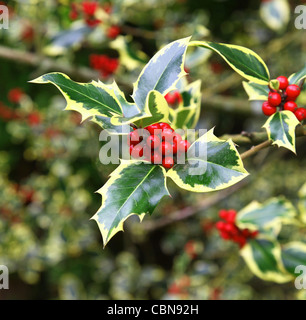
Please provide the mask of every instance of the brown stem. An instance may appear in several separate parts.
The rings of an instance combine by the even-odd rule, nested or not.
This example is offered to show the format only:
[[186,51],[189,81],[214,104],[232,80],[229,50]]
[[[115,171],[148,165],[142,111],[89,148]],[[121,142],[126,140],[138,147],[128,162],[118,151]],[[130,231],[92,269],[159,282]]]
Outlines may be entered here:
[[0,57],[6,59],[15,61],[37,67],[39,66],[42,70],[53,71],[60,71],[69,74],[69,76],[73,77],[77,79],[88,81],[94,79],[99,79],[99,73],[89,68],[83,67],[77,67],[73,65],[67,64],[67,62],[62,62],[40,55],[15,49],[12,49],[4,46],[0,46]]
[[245,152],[241,154],[241,159],[244,160],[246,158],[255,154],[259,151],[265,148],[266,148],[272,144],[272,141],[270,140],[268,140],[256,146],[253,146],[252,148]]

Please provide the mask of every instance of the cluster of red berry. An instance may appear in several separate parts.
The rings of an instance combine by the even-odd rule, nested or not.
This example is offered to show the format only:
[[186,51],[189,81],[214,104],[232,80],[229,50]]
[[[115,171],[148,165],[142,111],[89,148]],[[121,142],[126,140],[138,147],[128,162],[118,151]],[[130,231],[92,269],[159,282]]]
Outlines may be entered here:
[[165,98],[168,104],[171,105],[175,105],[181,103],[183,100],[182,95],[178,92],[180,91],[172,91],[174,92],[170,92],[165,95]]
[[278,107],[281,110],[287,110],[293,112],[299,121],[303,121],[306,117],[306,108],[299,108],[295,102],[295,101],[300,94],[301,89],[298,85],[294,84],[289,84],[288,78],[284,76],[280,76],[276,79],[279,81],[279,90],[270,89],[270,92],[268,96],[268,101],[265,101],[262,106],[262,110],[265,115],[270,116],[276,112]]
[[[41,115],[38,111],[34,111],[30,113],[26,114],[24,114],[17,109],[13,109],[5,105],[0,102],[0,118],[5,121],[16,120],[26,120],[29,126],[36,126],[40,124],[42,120],[41,119]],[[22,89],[18,88],[14,88],[9,91],[8,95],[8,99],[11,103],[16,104],[20,104],[21,100],[25,95],[24,91]]]
[[75,20],[80,16],[78,15],[82,15],[84,20],[88,26],[93,27],[94,27],[101,23],[101,20],[96,18],[95,15],[96,11],[98,8],[98,3],[95,1],[83,1],[80,6],[78,3],[72,3],[71,6],[71,10],[69,16],[71,20]]
[[90,57],[90,64],[93,69],[98,70],[101,74],[102,77],[105,78],[109,76],[114,73],[117,69],[119,65],[119,61],[118,58],[113,58],[106,56],[108,55],[100,54],[91,54]]
[[180,134],[176,133],[169,124],[162,122],[153,124],[142,129],[136,129],[129,134],[128,142],[130,147],[130,154],[133,158],[138,159],[143,158],[143,160],[149,161],[154,164],[161,164],[164,168],[168,169],[172,168],[180,154],[186,153],[190,146],[190,144],[187,140],[183,140]]
[[[101,20],[96,18],[96,12],[99,8],[99,3],[96,1],[84,1],[80,4],[76,3],[72,3],[71,6],[71,10],[69,16],[71,20],[75,20],[79,18],[80,14],[81,15],[88,26],[93,27],[97,26],[99,24],[103,22]],[[110,14],[112,10],[112,6],[108,3],[104,4],[100,7],[100,8],[104,10],[107,14]],[[119,32],[117,35],[120,33],[120,29]],[[112,30],[113,34],[115,33]]]
[[219,221],[216,223],[216,227],[219,231],[222,238],[226,240],[231,240],[239,244],[241,249],[246,243],[247,239],[256,237],[258,233],[258,231],[251,231],[248,229],[242,229],[244,230],[239,229],[235,223],[237,213],[234,209],[228,210],[224,210],[224,209],[219,211],[219,217],[225,221]]

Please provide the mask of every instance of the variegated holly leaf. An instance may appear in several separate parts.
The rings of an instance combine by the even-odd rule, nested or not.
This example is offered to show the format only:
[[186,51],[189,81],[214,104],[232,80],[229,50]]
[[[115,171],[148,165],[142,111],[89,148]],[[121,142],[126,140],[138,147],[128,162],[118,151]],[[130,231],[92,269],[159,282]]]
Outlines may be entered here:
[[290,84],[299,84],[300,81],[306,78],[306,63],[305,66],[301,70],[296,73],[292,74],[288,79]]
[[270,79],[268,86],[272,89],[278,91],[279,89],[280,84],[278,80],[276,79],[272,79],[271,81]]
[[167,176],[171,178],[180,188],[195,192],[208,192],[223,189],[235,184],[245,178],[248,174],[244,167],[239,154],[231,140],[225,141],[218,139],[214,134],[212,129],[195,141],[190,147],[187,153],[186,162],[183,164],[177,164],[167,172]]
[[100,126],[110,134],[119,135],[125,135],[129,134],[133,130],[131,126],[127,124],[117,125],[112,124],[111,121],[113,118],[99,116],[95,116],[93,117],[92,117],[91,121],[99,125]]
[[182,95],[183,101],[177,109],[170,109],[170,117],[171,125],[173,129],[191,129],[195,128],[200,116],[201,106],[201,81],[199,80],[189,84],[185,88],[181,88],[180,93]]
[[269,89],[267,85],[264,85],[252,82],[247,82],[243,81],[243,86],[248,96],[250,101],[255,100],[267,100],[269,92]]
[[130,71],[135,71],[135,69],[138,69],[145,64],[148,60],[148,58],[145,53],[133,46],[134,42],[133,41],[133,37],[131,36],[125,35],[127,36],[118,36],[115,40],[111,41],[109,45],[110,47],[118,52],[120,57],[120,65],[122,65],[128,69]]
[[303,266],[306,270],[306,243],[295,241],[296,242],[292,242],[288,243],[282,247],[282,259],[285,269],[291,274],[296,277],[300,272],[301,271],[296,271],[297,266]]
[[111,117],[115,115],[122,115],[122,109],[120,103],[112,90],[101,82],[99,83],[95,82],[89,83],[78,83],[73,81],[66,75],[62,73],[48,73],[30,82],[42,84],[51,83],[54,85],[60,90],[67,102],[66,110],[73,110],[81,113],[83,121],[93,116]]
[[197,46],[207,48],[212,50],[219,54],[236,72],[248,80],[256,83],[263,84],[268,84],[270,77],[269,71],[266,65],[259,55],[253,51],[247,48],[241,46],[228,44],[210,42],[206,41],[192,41],[189,46]]
[[123,225],[126,219],[133,215],[138,215],[141,222],[146,213],[152,214],[153,211],[158,203],[164,196],[169,195],[166,185],[166,173],[164,168],[160,166],[151,164],[147,162],[135,161],[122,161],[118,168],[112,173],[110,178],[104,186],[98,191],[102,196],[102,205],[93,218],[97,222],[103,238],[104,247],[112,237],[118,232],[123,230]]
[[269,139],[273,141],[272,145],[273,144],[283,147],[288,149],[295,153],[296,153],[295,139],[295,129],[299,122],[294,114],[290,111],[280,111],[270,116],[262,128],[266,129]]
[[148,111],[146,112],[150,114],[150,116],[137,121],[134,123],[138,126],[145,127],[150,125],[154,123],[163,122],[169,123],[169,107],[167,102],[163,95],[159,92],[155,90],[151,90],[148,94],[146,101],[146,108]]
[[90,83],[77,83],[70,79],[67,75],[60,73],[48,73],[30,82],[35,83],[51,83],[57,87],[60,90],[67,102],[66,110],[73,110],[81,113],[83,121],[89,118],[94,122],[102,126],[102,127],[110,132],[114,132],[118,134],[126,132],[127,128],[122,128],[122,126],[136,121],[143,118],[150,117],[151,115],[147,107],[141,110],[137,107],[135,103],[131,103],[127,101],[124,95],[115,82],[110,85],[106,85],[99,81],[93,81]]
[[175,86],[179,79],[185,75],[184,66],[186,52],[190,37],[175,41],[165,46],[164,48],[157,52],[144,68],[140,74],[138,79],[134,85],[133,95],[132,96],[138,107],[143,110],[145,106],[148,93],[153,90],[156,90],[164,95],[175,88]]
[[283,265],[281,257],[281,248],[278,242],[267,237],[262,236],[257,238],[248,240],[248,242],[240,251],[241,255],[245,261],[249,268],[255,275],[263,280],[268,281],[272,281],[278,283],[284,283],[290,281],[293,277],[287,273]]
[[261,204],[256,201],[252,202],[238,213],[236,220],[237,225],[242,229],[258,230],[262,233],[267,233],[271,235],[276,236],[280,231],[282,224],[293,224],[297,222],[296,218],[297,214],[295,209],[291,203],[282,197],[271,199],[262,204]]
[[[118,86],[116,82],[114,80],[113,83],[111,85],[107,85],[108,88],[113,91],[120,104],[122,108],[123,115],[126,117],[137,117],[142,111],[141,109],[137,107],[137,105],[133,102],[128,102],[126,99],[125,95]],[[98,84],[101,84],[103,87],[103,83],[99,80],[98,79]]]

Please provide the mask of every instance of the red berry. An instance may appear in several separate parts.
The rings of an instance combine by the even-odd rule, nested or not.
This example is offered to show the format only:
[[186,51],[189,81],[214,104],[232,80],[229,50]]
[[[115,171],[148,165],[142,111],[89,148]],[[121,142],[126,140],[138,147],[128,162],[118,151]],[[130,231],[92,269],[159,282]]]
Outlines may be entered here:
[[181,152],[187,152],[190,146],[190,143],[186,140],[181,140],[178,144],[178,150]]
[[77,19],[79,15],[77,11],[74,9],[72,9],[69,14],[69,18],[72,20],[76,20]]
[[250,237],[251,233],[249,230],[250,229],[245,229],[241,230],[243,236],[247,238]]
[[165,128],[164,130],[163,128],[162,135],[162,140],[170,143],[173,142],[173,134],[174,130],[171,128]]
[[160,125],[159,123],[155,123],[155,124],[150,125],[144,128],[145,130],[150,131],[148,132],[152,135],[155,135],[159,132],[154,130],[160,130],[161,128],[160,129]]
[[178,151],[178,145],[180,142],[181,140],[182,142],[182,138],[178,133],[174,132],[173,135],[173,152],[175,155]]
[[164,130],[164,129],[168,128],[171,129],[171,127],[168,123],[162,122],[160,124],[159,122],[160,129]]
[[8,94],[8,100],[13,103],[19,103],[21,99],[24,94],[23,90],[19,88],[13,88],[15,89],[11,89]]
[[98,7],[98,3],[94,1],[83,1],[82,5],[82,9],[84,13],[91,16],[94,15]]
[[107,37],[111,39],[116,39],[117,37],[120,33],[120,27],[115,25],[113,26],[111,26],[107,31]]
[[138,130],[137,130],[130,132],[129,135],[130,144],[132,145],[136,145],[142,140],[140,136],[139,135]]
[[287,111],[295,112],[295,111],[297,108],[297,104],[293,101],[287,101],[284,105],[284,110],[289,110]]
[[129,151],[130,155],[132,155],[132,151],[134,147],[135,146],[131,144],[129,147]]
[[299,95],[301,90],[299,86],[295,84],[292,84],[288,86],[286,90],[287,98],[288,101],[291,101],[296,99]]
[[177,295],[181,293],[181,288],[175,283],[173,283],[168,289],[168,294]]
[[168,104],[172,105],[175,104],[176,100],[176,98],[174,94],[170,92],[166,94],[165,97],[165,98],[168,103]]
[[131,154],[133,158],[137,159],[142,157],[144,153],[144,149],[142,145],[138,144],[136,145],[132,148],[132,152]]
[[173,134],[173,141],[174,141],[178,144],[181,140],[182,142],[182,138],[181,135],[175,132]]
[[169,133],[170,134],[171,132],[171,135],[174,131],[170,126],[168,127],[166,127],[162,129],[162,133],[165,134]]
[[172,157],[165,157],[164,159],[163,157],[162,163],[163,167],[167,169],[169,169],[173,167],[174,165],[174,161]]
[[235,210],[231,209],[232,210],[228,210],[226,220],[227,221],[230,223],[235,223],[236,216],[237,212]]
[[175,91],[174,94],[175,98],[177,103],[181,103],[183,100],[182,95],[178,92],[180,91]]
[[280,76],[278,77],[277,78],[278,82],[279,80],[279,89],[281,90],[285,90],[289,84],[288,78],[284,76]]
[[279,105],[281,102],[281,97],[279,93],[275,92],[270,92],[268,96],[268,101],[270,105],[275,107]]
[[155,164],[162,164],[162,157],[161,153],[160,153],[155,150],[152,156],[151,157],[151,162]]
[[156,135],[150,135],[147,139],[146,141],[148,146],[152,149],[154,149],[158,148],[161,142],[159,137]]
[[173,153],[173,148],[171,144],[167,142],[163,141],[161,144],[161,148],[162,154],[166,156],[172,153]]
[[221,230],[220,235],[224,240],[228,240],[232,238],[231,237],[227,232],[223,231],[222,232]]
[[243,248],[247,241],[245,238],[241,237],[238,242],[241,250],[242,247]]
[[297,109],[294,113],[296,117],[299,121],[304,121],[302,120],[306,119],[306,109],[304,108],[301,108]]
[[41,122],[41,117],[40,113],[36,112],[33,112],[28,115],[28,124],[31,126],[35,126],[40,124]]
[[222,219],[226,220],[227,214],[227,210],[223,209],[219,211],[219,217]]
[[225,231],[226,231],[233,236],[237,235],[238,233],[239,235],[239,230],[234,224],[228,223],[226,226]]
[[273,106],[270,105],[269,102],[268,103],[267,101],[262,104],[262,109],[263,113],[267,116],[271,116],[273,114],[277,111],[277,108]]
[[218,221],[216,224],[216,228],[221,231],[224,231],[227,224],[223,221]]

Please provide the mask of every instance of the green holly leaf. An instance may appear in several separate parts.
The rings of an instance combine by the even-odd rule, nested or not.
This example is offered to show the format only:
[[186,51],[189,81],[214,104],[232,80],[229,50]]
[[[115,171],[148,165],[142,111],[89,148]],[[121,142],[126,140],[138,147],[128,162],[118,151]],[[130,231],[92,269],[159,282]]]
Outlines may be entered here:
[[190,43],[190,46],[197,46],[207,48],[212,50],[219,54],[235,71],[243,77],[250,81],[261,84],[268,84],[270,77],[269,71],[266,65],[259,55],[258,55],[253,51],[247,48],[241,46],[228,44],[210,42],[206,41],[194,41]]
[[180,92],[183,98],[183,103],[179,105],[178,109],[171,109],[170,113],[171,125],[173,129],[191,129],[195,128],[196,124],[197,124],[200,116],[201,106],[201,81],[199,80],[194,82],[193,82],[186,86],[186,88],[182,88]]
[[97,124],[105,130],[110,134],[117,135],[125,135],[129,134],[133,130],[131,126],[127,124],[119,125],[115,125],[110,122],[114,119],[112,118],[99,116],[95,116],[90,120],[93,122]]
[[[133,102],[128,102],[126,99],[125,95],[118,86],[116,82],[114,80],[113,83],[111,85],[107,85],[108,88],[114,92],[114,94],[118,100],[122,108],[123,114],[126,117],[131,117],[129,118],[140,116],[138,115],[143,112],[142,111],[139,107],[138,109],[137,105]],[[102,85],[104,84],[99,80],[98,83]]]
[[300,81],[306,78],[306,63],[305,66],[301,70],[296,73],[292,74],[288,79],[290,84],[299,84]]
[[242,229],[258,230],[262,233],[268,233],[275,236],[279,233],[281,228],[282,224],[287,224],[296,223],[296,218],[297,214],[295,209],[291,203],[282,197],[269,199],[269,200],[262,204],[261,204],[256,201],[252,202],[238,213],[236,220],[238,226]]
[[300,242],[294,241],[296,242],[292,242],[288,243],[282,247],[282,261],[286,270],[291,274],[296,277],[298,275],[295,272],[296,267],[301,265],[305,267],[306,263],[306,243]]
[[277,79],[273,79],[269,81],[269,87],[275,90],[279,90],[279,85],[280,85],[278,80]]
[[[189,148],[186,159],[186,163],[182,164],[177,164],[167,172],[167,176],[171,178],[180,188],[195,192],[208,192],[226,188],[244,179],[249,173],[244,169],[242,161],[239,154],[231,140],[225,141],[218,139],[213,133],[213,129],[212,129],[195,141]],[[204,150],[204,157],[197,156],[201,150]]]
[[240,251],[241,255],[245,261],[249,268],[255,275],[263,280],[268,281],[272,281],[278,283],[284,283],[292,280],[292,276],[286,272],[282,262],[281,255],[281,248],[278,242],[267,237],[262,236],[257,238],[248,240],[248,242]]
[[112,237],[118,232],[123,230],[123,224],[127,218],[133,215],[138,215],[141,222],[146,213],[152,214],[153,211],[158,203],[164,196],[169,195],[166,185],[166,173],[164,168],[160,166],[151,164],[147,162],[135,161],[122,161],[118,168],[112,173],[110,178],[104,186],[98,191],[102,196],[102,205],[93,218],[97,222],[103,238],[104,247]]
[[278,147],[283,147],[288,149],[295,153],[296,153],[295,140],[296,140],[295,135],[295,129],[299,122],[294,114],[290,111],[280,111],[270,116],[262,128],[266,129],[269,139],[273,141],[272,145],[273,144],[280,146]]
[[66,100],[67,104],[65,110],[73,110],[79,112],[82,116],[82,121],[83,121],[94,116],[109,117],[116,115],[123,115],[120,103],[112,90],[101,82],[98,83],[94,81],[91,83],[78,83],[73,81],[66,75],[62,73],[48,73],[30,82],[40,84],[51,83],[57,87],[61,92]]
[[150,125],[154,123],[163,122],[169,123],[169,109],[167,101],[161,93],[155,90],[153,90],[149,92],[149,93],[146,100],[146,109],[148,109],[147,113],[151,114],[150,115],[150,116],[140,120],[135,123],[137,126],[141,125],[141,127],[145,127]]
[[134,83],[133,98],[139,108],[143,110],[145,106],[148,93],[153,90],[156,90],[164,95],[175,88],[175,86],[179,79],[185,75],[184,66],[186,52],[190,37],[175,41],[165,46],[164,48],[157,52],[144,68],[139,76],[138,80]]
[[264,85],[252,82],[247,82],[243,81],[243,86],[248,96],[250,101],[255,100],[267,100],[269,92],[269,89],[267,85]]
[[83,121],[89,118],[94,122],[98,124],[103,128],[110,132],[118,134],[123,134],[130,130],[126,127],[123,126],[141,119],[151,116],[149,109],[146,106],[142,111],[137,107],[135,103],[131,103],[127,101],[124,95],[115,82],[110,85],[106,85],[99,81],[93,81],[90,83],[78,83],[71,80],[67,75],[60,73],[48,73],[30,82],[35,83],[51,83],[57,87],[60,90],[67,102],[66,110],[73,110],[81,113]]

